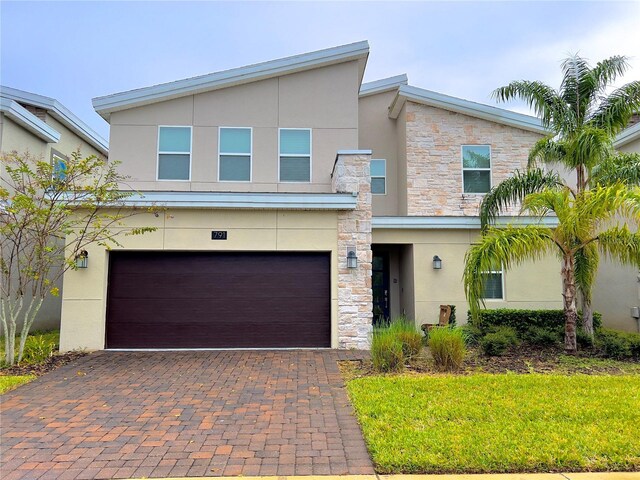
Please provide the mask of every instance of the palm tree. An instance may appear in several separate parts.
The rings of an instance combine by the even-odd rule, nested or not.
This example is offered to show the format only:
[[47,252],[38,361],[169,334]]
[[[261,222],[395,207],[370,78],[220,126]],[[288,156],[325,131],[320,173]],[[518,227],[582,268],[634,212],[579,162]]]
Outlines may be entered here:
[[577,317],[576,296],[580,275],[584,275],[577,260],[582,254],[597,261],[598,253],[625,264],[640,265],[640,233],[633,233],[625,221],[637,227],[640,222],[640,188],[627,186],[620,181],[610,185],[597,185],[591,189],[577,192],[568,187],[550,188],[526,195],[522,209],[538,219],[554,212],[559,222],[555,228],[535,225],[502,228],[488,227],[478,244],[472,246],[465,258],[464,284],[472,315],[476,317],[483,301],[483,288],[487,272],[493,270],[495,265],[503,265],[506,269],[527,260],[536,260],[555,252],[560,259],[563,290],[565,319],[565,349],[569,354],[577,351],[576,333]]
[[[493,188],[484,198],[480,208],[480,216],[483,230],[509,205],[523,201],[528,194],[549,189],[565,189],[569,186],[557,173],[541,168],[541,164],[559,164],[575,172],[576,178],[575,190],[578,195],[595,184],[609,185],[619,182],[640,185],[640,154],[616,154],[612,144],[615,136],[627,125],[632,114],[640,110],[640,81],[631,82],[605,95],[611,84],[628,69],[627,57],[617,56],[605,59],[592,68],[587,61],[576,54],[564,60],[562,64],[563,79],[559,91],[539,81],[515,81],[504,87],[496,89],[493,94],[496,99],[504,102],[518,98],[525,100],[541,119],[544,126],[549,129],[549,135],[539,140],[530,151],[527,172],[518,172],[511,178]],[[591,292],[599,261],[597,249],[588,248],[577,251],[574,261],[577,271],[577,281],[582,299],[583,329],[593,335]]]

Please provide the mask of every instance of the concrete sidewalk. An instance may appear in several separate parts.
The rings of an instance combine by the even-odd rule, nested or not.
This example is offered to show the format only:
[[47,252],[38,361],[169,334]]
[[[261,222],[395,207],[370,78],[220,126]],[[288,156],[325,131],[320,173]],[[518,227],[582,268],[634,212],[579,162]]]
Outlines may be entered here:
[[499,474],[441,474],[419,475],[346,475],[337,476],[332,475],[326,476],[273,476],[253,477],[249,476],[235,477],[174,477],[162,479],[163,480],[236,480],[240,478],[244,480],[640,480],[640,472],[581,472],[579,473],[521,473]]

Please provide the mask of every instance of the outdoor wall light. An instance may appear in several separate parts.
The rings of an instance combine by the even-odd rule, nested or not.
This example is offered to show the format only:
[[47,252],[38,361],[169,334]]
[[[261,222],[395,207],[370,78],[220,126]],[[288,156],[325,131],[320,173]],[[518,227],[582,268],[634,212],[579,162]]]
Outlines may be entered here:
[[348,251],[347,258],[347,267],[351,269],[353,269],[357,268],[357,256],[355,250],[351,249]]
[[437,270],[442,268],[442,261],[439,256],[435,255],[434,257],[433,255],[433,269],[435,269]]
[[81,250],[75,257],[76,268],[87,268],[88,264],[88,253],[86,250]]

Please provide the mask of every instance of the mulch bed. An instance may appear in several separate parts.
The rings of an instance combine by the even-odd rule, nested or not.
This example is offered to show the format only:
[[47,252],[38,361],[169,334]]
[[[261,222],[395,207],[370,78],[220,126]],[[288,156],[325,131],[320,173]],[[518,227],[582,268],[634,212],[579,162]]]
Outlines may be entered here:
[[11,367],[0,369],[0,376],[17,375],[31,375],[40,376],[58,368],[86,355],[86,352],[68,352],[66,353],[54,355],[44,362],[43,363],[30,365],[29,364],[15,365]]
[[[603,374],[618,375],[629,373],[624,371],[614,362],[593,365],[581,364],[573,365],[561,364],[560,359],[564,352],[562,348],[539,348],[522,345],[517,348],[507,352],[501,356],[486,356],[477,349],[470,349],[464,362],[462,370],[456,373],[463,375],[482,373],[498,374],[503,373],[516,373],[520,374],[539,373],[553,373],[603,375]],[[346,378],[352,378],[379,374],[374,369],[370,359],[341,362],[341,369]],[[406,364],[404,373],[427,374],[437,374],[442,373],[435,368],[427,348],[419,357]],[[640,372],[640,362],[629,360],[623,362],[635,371]],[[589,351],[579,351],[576,358],[592,359],[596,357]]]

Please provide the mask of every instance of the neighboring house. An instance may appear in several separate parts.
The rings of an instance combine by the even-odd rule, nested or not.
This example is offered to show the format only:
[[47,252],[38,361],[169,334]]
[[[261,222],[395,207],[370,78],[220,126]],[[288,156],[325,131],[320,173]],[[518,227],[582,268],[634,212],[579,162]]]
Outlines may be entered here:
[[[132,177],[127,187],[138,191],[129,201],[130,206],[162,205],[165,209],[157,215],[144,213],[131,219],[132,224],[158,227],[154,233],[121,239],[125,248],[108,251],[98,245],[89,249],[89,268],[66,273],[60,349],[243,347],[304,347],[369,348],[373,321],[404,314],[418,323],[437,322],[440,304],[456,304],[459,321],[464,322],[467,308],[461,281],[465,251],[479,234],[478,205],[483,192],[526,164],[529,147],[545,133],[538,119],[408,86],[405,75],[362,85],[369,46],[362,42],[93,99],[95,110],[110,123],[110,158],[122,161],[121,172]],[[487,306],[562,308],[559,262],[551,258],[504,272],[497,265],[487,285]],[[531,219],[506,217],[501,222],[526,222]],[[441,268],[435,269],[434,257],[441,259]]]
[[[606,258],[602,258],[600,264],[593,295],[594,309],[602,313],[606,326],[617,329],[636,332],[640,330],[640,322],[638,312],[634,309],[640,307],[640,276],[637,268],[622,265],[612,262]],[[640,123],[634,123],[617,136],[614,146],[619,152],[640,153]],[[634,120],[638,120],[637,114]]]
[[[28,152],[35,157],[44,159],[58,164],[65,161],[75,151],[79,149],[84,156],[108,154],[108,143],[65,107],[54,99],[4,86],[0,86],[0,152],[7,153],[13,151],[20,153]],[[61,297],[49,296],[43,304],[32,329],[51,329],[60,327]],[[62,290],[62,282],[57,286]],[[3,169],[0,174],[5,174]]]

